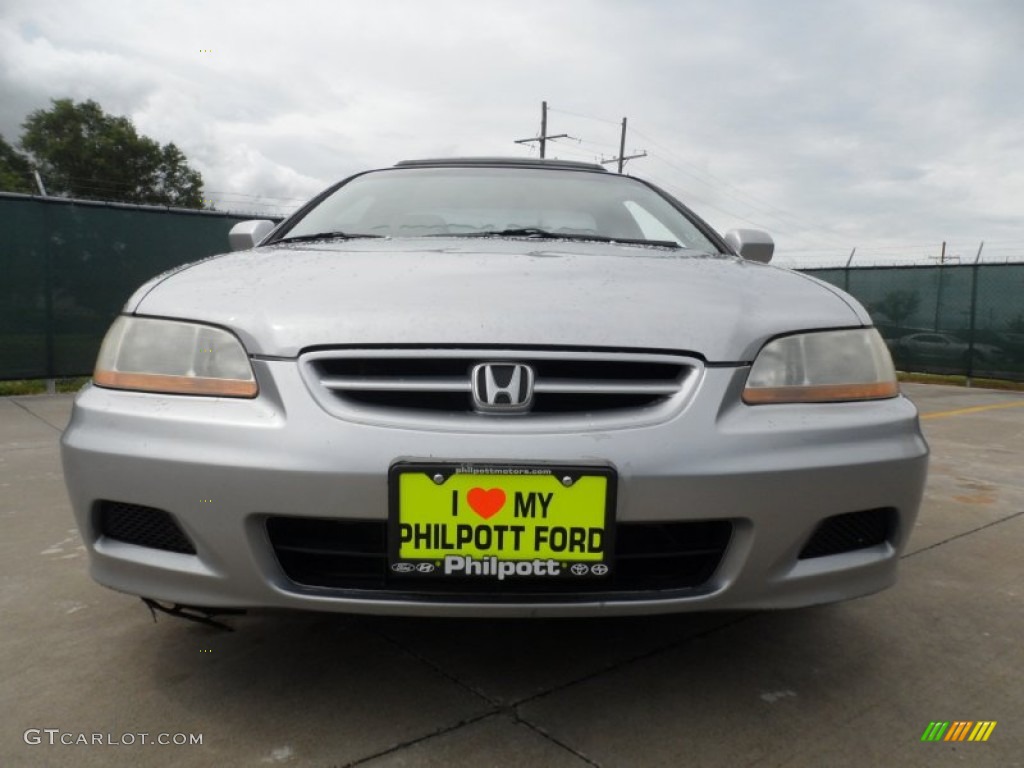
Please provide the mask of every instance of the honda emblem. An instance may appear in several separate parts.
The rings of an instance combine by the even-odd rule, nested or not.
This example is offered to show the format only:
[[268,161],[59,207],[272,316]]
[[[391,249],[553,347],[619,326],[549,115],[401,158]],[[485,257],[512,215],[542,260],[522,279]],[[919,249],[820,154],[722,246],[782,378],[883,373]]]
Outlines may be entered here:
[[475,410],[484,413],[520,413],[528,411],[532,407],[535,375],[533,369],[527,365],[515,363],[485,363],[474,367],[471,374],[472,395]]

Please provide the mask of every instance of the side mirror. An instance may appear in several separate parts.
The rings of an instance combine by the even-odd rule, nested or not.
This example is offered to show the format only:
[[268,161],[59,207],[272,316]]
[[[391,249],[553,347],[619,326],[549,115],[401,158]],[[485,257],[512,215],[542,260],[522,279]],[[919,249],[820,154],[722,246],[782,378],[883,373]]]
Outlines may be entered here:
[[725,236],[725,241],[737,254],[746,260],[764,263],[770,262],[774,251],[774,243],[770,235],[760,230],[744,229],[735,229],[729,231]]
[[275,227],[275,222],[268,220],[249,220],[238,223],[232,227],[229,233],[229,243],[231,251],[244,250],[254,247],[266,237]]

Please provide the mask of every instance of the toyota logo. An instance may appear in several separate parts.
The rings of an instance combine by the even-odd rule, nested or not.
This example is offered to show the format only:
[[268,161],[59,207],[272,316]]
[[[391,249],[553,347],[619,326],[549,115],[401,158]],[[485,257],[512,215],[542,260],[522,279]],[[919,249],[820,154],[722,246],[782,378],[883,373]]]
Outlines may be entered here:
[[472,393],[475,411],[486,413],[520,413],[528,411],[532,405],[535,375],[533,369],[527,365],[515,363],[485,363],[474,367],[471,374]]

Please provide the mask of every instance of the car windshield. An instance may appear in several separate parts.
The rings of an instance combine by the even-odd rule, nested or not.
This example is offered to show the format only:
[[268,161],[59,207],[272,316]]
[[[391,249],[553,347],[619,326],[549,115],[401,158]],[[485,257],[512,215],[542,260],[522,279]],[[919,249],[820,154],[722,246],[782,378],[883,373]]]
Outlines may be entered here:
[[401,168],[364,174],[339,187],[280,235],[279,239],[358,236],[412,237],[429,236],[488,236],[606,239],[659,244],[714,253],[719,251],[691,220],[653,189],[634,179],[612,174],[556,169],[484,167],[452,167],[444,168]]

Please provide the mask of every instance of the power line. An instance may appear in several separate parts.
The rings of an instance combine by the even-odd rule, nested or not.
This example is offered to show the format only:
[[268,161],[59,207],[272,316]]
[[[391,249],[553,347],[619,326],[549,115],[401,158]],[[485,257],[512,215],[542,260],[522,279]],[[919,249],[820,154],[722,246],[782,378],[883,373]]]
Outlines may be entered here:
[[[633,132],[663,150],[669,155],[712,180],[708,181],[695,173],[682,168],[667,158],[655,153],[648,153],[644,151],[641,155],[654,157],[678,172],[690,177],[703,184],[714,187],[718,191],[779,222],[792,231],[803,229],[817,229],[822,230],[826,228],[791,219],[786,221],[777,214],[786,212],[758,199],[708,172],[704,172],[682,159],[670,148],[652,139],[646,134],[634,128]],[[558,108],[550,107],[550,111],[614,125],[612,121],[592,115]],[[618,157],[614,157],[607,161],[602,158],[601,162],[619,162],[620,156],[623,163],[632,157],[625,156],[624,142],[620,138],[620,148]],[[722,214],[750,223],[750,219],[717,206],[711,206]],[[836,240],[836,247],[847,247]],[[736,193],[729,193],[730,188]],[[740,195],[745,196],[746,200],[742,199]],[[622,136],[625,133],[623,125]]]
[[596,163],[598,162],[598,157],[595,155],[588,155],[581,151],[563,145],[557,142],[552,142],[560,147],[557,153],[558,158],[567,155],[570,157]]
[[[595,146],[608,146],[563,135],[557,136],[547,136],[547,126],[546,119],[548,110],[614,125],[612,121],[594,116],[562,109],[549,108],[545,100],[542,104],[542,115],[541,138],[520,140],[515,143],[540,141],[543,148],[546,141],[558,138],[568,138],[580,144],[586,143]],[[625,141],[628,122],[628,118],[624,117],[620,124],[620,138],[618,155],[609,159],[604,158],[603,151],[600,164],[618,163],[618,173],[623,173],[625,161],[648,156],[646,150],[629,155],[625,155]],[[688,193],[686,197],[696,200],[705,206],[721,214],[762,229],[767,228],[762,224],[749,218],[724,209],[692,193]],[[806,242],[807,235],[799,231],[808,226],[785,221],[775,214],[759,211],[763,215],[768,215],[784,224],[789,229],[792,237]],[[683,174],[694,178],[701,183],[709,183],[665,158],[658,155],[652,155],[668,166]],[[836,243],[830,247],[846,249],[847,245]],[[582,157],[580,153],[568,151],[569,156]],[[815,249],[825,249],[831,246],[823,245]],[[670,154],[674,154],[670,149],[662,147]],[[739,200],[753,207],[750,202]],[[723,181],[721,185],[732,187]],[[659,142],[651,142],[660,146]],[[664,182],[658,181],[664,186]]]
[[[762,210],[760,206],[743,199],[738,195],[727,191],[730,186],[726,184],[720,185],[710,183],[689,172],[658,154],[651,154],[654,158],[683,174],[691,177],[700,183],[710,186],[725,195],[751,208],[762,215],[770,217],[792,231],[803,229],[825,229],[814,226],[806,222],[785,219],[769,210]],[[827,235],[830,240],[835,235]],[[726,212],[730,215],[736,216],[737,214]],[[838,247],[839,242],[835,241]]]
[[[759,212],[772,218],[790,227],[822,230],[830,237],[835,237],[834,233],[821,225],[799,219],[789,212],[775,206],[739,188],[727,181],[684,160],[672,149],[660,143],[635,128],[634,132],[655,146],[660,148],[680,162],[690,167],[694,171],[686,171],[664,158],[657,155],[652,155],[679,171],[705,184],[718,188],[726,195],[755,209],[762,208]],[[699,175],[706,176],[708,180],[701,179]],[[731,194],[728,190],[735,190]]]
[[[581,143],[580,139],[564,134],[548,135],[547,130],[547,117],[549,109],[547,101],[542,101],[540,137],[513,140],[518,144],[528,144],[539,141],[540,158],[546,157],[546,142],[562,138],[569,139]],[[646,150],[629,156],[625,155],[625,143],[627,123],[627,118],[623,117],[621,124],[621,135],[618,156],[606,159],[602,156],[599,162],[603,164],[618,163],[618,173],[622,174],[625,161],[631,160],[647,156]],[[552,110],[604,122],[612,122],[563,110]]]
[[575,139],[578,144],[601,148],[605,148],[613,152],[615,151],[615,146],[604,142],[595,142],[587,140],[579,139]]
[[[722,209],[718,207],[706,200],[689,192],[683,194],[675,193],[675,196],[698,201],[705,206],[717,212],[740,220],[758,228],[765,228],[762,224]],[[646,178],[656,182],[661,186],[669,190],[677,185],[668,183],[656,176],[650,174],[646,174]]]
[[[677,185],[665,181],[659,177],[651,174],[645,174],[645,177],[658,184],[678,197],[687,201],[694,200],[700,203],[702,207],[706,207],[719,213],[741,221],[759,229],[766,229],[764,224],[723,209],[704,199],[687,191],[681,193],[675,189]],[[823,251],[841,249],[845,252],[849,245],[838,245],[822,244],[804,247],[802,251]],[[810,236],[802,232],[788,232],[788,236],[807,243]],[[787,248],[785,251],[789,252],[794,249]]]
[[[724,180],[719,178],[708,172],[702,171],[695,166],[683,160],[671,149],[650,138],[651,137],[633,127],[633,132],[655,146],[659,147],[669,154],[675,156],[679,161],[693,168],[698,173],[702,174],[715,181],[717,185],[729,187],[746,196],[751,200],[757,200],[753,196],[746,193]],[[614,125],[622,125],[614,121],[592,115],[551,107],[549,111]],[[707,184],[706,180],[700,178],[696,173],[680,168],[665,158],[655,153],[649,153],[649,156],[656,158],[678,171],[692,177],[698,181]],[[716,208],[727,215],[743,218],[731,212]],[[612,146],[607,144],[599,144],[594,142],[582,141],[597,146]],[[770,205],[761,201],[764,206],[771,208]],[[618,159],[613,157],[613,161]]]
[[618,125],[618,122],[598,117],[560,109],[551,108],[550,111],[596,121],[607,123],[613,125]]

